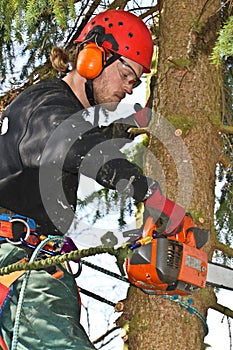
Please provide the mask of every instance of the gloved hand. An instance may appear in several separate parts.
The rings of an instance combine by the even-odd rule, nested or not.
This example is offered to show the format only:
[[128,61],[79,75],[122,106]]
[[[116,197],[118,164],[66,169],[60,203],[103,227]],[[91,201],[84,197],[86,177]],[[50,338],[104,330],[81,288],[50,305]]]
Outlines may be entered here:
[[169,234],[176,230],[179,230],[179,227],[182,223],[184,217],[186,213],[185,209],[180,206],[174,202],[164,196],[161,191],[158,183],[154,181],[150,187],[147,197],[144,201],[145,208],[154,219],[156,221],[161,218],[162,222],[161,228],[160,226],[157,231]]
[[151,119],[151,109],[146,107],[144,108],[138,103],[137,102],[134,106],[134,108],[136,112],[134,115],[134,119],[139,127],[146,127],[148,126]]

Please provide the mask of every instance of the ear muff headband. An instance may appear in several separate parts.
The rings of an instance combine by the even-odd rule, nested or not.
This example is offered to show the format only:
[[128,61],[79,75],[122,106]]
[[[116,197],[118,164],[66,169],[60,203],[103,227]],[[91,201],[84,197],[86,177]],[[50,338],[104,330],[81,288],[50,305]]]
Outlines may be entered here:
[[78,55],[76,64],[76,68],[79,74],[87,79],[93,79],[100,75],[106,64],[106,53],[104,49],[96,44],[92,42],[86,44],[85,45],[82,49],[82,46]]

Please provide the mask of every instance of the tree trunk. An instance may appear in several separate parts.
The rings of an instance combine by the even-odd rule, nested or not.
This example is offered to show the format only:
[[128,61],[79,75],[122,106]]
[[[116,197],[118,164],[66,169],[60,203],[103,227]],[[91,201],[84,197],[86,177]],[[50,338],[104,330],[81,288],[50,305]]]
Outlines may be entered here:
[[[212,237],[205,248],[210,259],[213,252],[214,232],[215,172],[222,148],[221,141],[217,126],[221,116],[221,98],[220,93],[222,85],[220,73],[210,62],[209,57],[214,44],[219,23],[219,14],[220,2],[216,0],[209,1],[203,0],[195,1],[183,0],[179,2],[172,0],[163,0],[160,7],[158,75],[155,93],[154,109],[158,112],[154,117],[151,127],[155,137],[146,156],[144,169],[148,175],[159,181],[164,192],[171,199],[183,206],[191,213],[196,224],[199,228],[211,229]],[[207,288],[182,299],[187,305],[193,299],[192,305],[202,316],[198,316],[189,312],[179,304],[159,296],[150,296],[133,287],[129,291],[122,320],[129,320],[129,338],[128,342],[129,350],[197,350],[204,349],[204,340],[205,333],[204,324],[209,306],[215,297],[212,289]]]

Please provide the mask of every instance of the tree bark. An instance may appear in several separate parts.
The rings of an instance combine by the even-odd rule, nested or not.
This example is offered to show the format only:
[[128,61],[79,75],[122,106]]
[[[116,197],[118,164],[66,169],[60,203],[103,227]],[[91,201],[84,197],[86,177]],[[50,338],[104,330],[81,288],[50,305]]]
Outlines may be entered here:
[[[149,150],[145,156],[145,167],[146,173],[160,182],[164,193],[170,198],[186,208],[192,215],[197,227],[212,230],[212,237],[205,248],[210,259],[214,249],[214,235],[215,173],[222,149],[221,136],[216,126],[221,119],[221,73],[210,63],[209,56],[216,39],[216,34],[219,24],[219,16],[220,2],[216,0],[183,1],[165,0],[160,3],[159,44],[158,71],[157,84],[155,91],[154,110],[154,116],[151,127],[154,138]],[[204,340],[205,332],[201,318],[189,312],[179,304],[159,296],[149,296],[135,288],[130,288],[121,321],[129,320],[129,338],[128,342],[129,350],[199,350],[204,349]],[[193,307],[206,319],[208,307],[214,303],[215,295],[211,288],[206,288],[195,293],[191,296],[180,298],[187,303],[189,298],[193,299]]]

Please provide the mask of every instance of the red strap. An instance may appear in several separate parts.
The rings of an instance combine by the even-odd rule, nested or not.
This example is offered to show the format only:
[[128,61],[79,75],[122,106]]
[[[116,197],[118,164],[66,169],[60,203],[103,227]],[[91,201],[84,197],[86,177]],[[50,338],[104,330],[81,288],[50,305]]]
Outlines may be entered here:
[[[10,287],[18,278],[22,276],[25,272],[24,270],[19,270],[21,271],[15,271],[10,273],[2,276],[0,276],[0,309],[2,306],[4,301],[8,295],[10,288]],[[22,259],[18,262],[25,262],[26,260],[27,259]]]
[[1,283],[0,284],[0,308],[1,308],[5,300],[8,295],[10,288]]
[[134,118],[137,123],[139,126],[140,127],[147,127],[150,121],[151,117],[151,110],[148,108],[146,107],[139,110],[134,114]]
[[[0,284],[0,308],[1,308],[4,302],[8,295],[10,288],[1,283]],[[1,334],[0,333],[0,349],[3,350],[8,350],[8,348]],[[1,333],[1,329],[0,332]]]
[[11,238],[9,239],[13,238],[12,227],[12,222],[4,221],[5,220],[0,220],[0,236],[6,238]]
[[169,220],[168,221],[168,225],[165,231],[165,233],[170,233],[173,231],[181,224],[186,212],[185,209],[180,206],[174,202],[167,198],[161,193],[159,189],[156,189],[153,194],[144,202],[146,206],[148,206],[160,212],[165,214]]
[[8,348],[3,338],[2,337],[1,335],[0,337],[0,349],[4,350],[8,350]]

